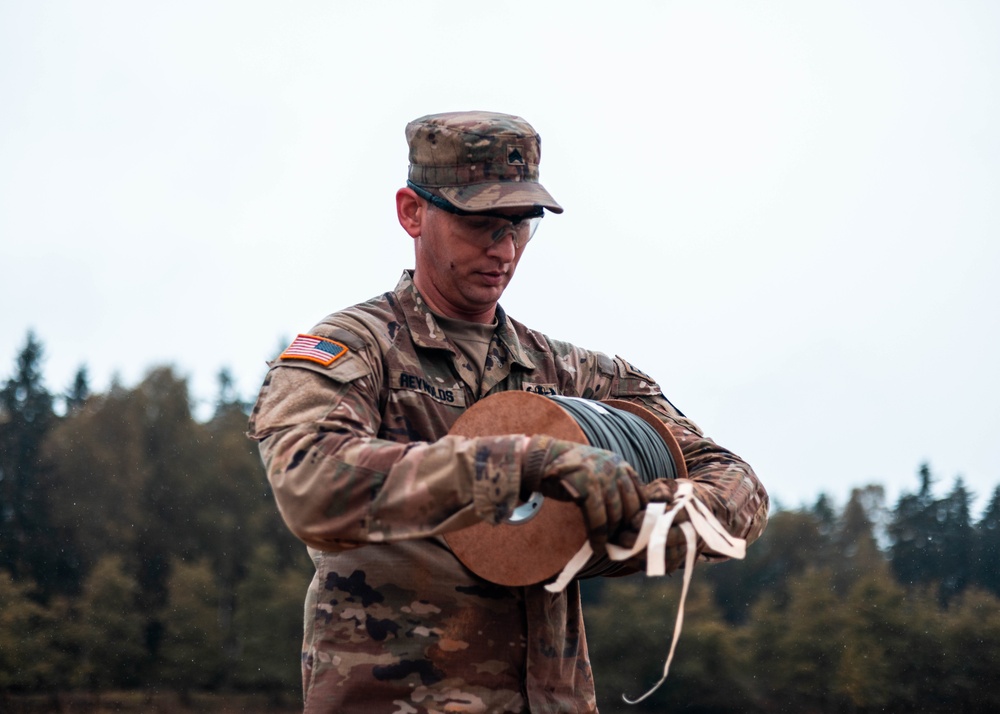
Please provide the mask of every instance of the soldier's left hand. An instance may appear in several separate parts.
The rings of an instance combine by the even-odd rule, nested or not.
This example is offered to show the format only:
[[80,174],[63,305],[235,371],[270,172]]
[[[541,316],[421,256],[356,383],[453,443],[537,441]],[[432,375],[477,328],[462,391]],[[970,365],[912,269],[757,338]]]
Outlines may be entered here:
[[[681,510],[675,516],[667,535],[665,551],[665,570],[668,574],[678,569],[683,565],[687,550],[686,539],[679,525],[689,520],[685,510]],[[660,502],[666,503],[668,508],[673,504],[678,483],[672,479],[658,479],[642,486],[643,496],[647,503]],[[634,515],[618,536],[616,543],[626,548],[632,548],[636,541],[645,515],[645,508]],[[700,551],[704,546],[702,539],[698,536],[696,548]]]

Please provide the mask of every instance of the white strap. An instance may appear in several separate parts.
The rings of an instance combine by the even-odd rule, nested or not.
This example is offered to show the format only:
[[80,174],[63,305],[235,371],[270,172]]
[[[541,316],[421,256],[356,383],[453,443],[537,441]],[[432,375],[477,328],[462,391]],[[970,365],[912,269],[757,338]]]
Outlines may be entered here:
[[[661,576],[665,574],[666,541],[675,517],[680,510],[685,510],[688,520],[678,526],[685,538],[686,549],[683,582],[672,641],[661,679],[643,695],[635,699],[623,698],[627,703],[635,704],[650,696],[666,680],[683,624],[684,608],[693,571],[697,547],[697,537],[701,537],[708,549],[716,554],[738,559],[745,558],[746,540],[730,535],[700,499],[695,495],[692,482],[685,479],[678,479],[674,502],[668,511],[662,502],[651,503],[647,507],[636,543],[630,550],[610,543],[607,548],[609,559],[616,561],[626,560],[646,548],[647,576]],[[594,552],[587,541],[564,568],[556,580],[544,587],[551,592],[561,592],[588,562]]]

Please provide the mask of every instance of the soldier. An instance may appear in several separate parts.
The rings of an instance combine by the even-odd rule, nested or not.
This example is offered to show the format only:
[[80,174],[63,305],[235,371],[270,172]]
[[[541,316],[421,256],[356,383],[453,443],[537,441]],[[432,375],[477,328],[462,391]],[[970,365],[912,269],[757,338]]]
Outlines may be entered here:
[[[634,540],[637,521],[650,498],[670,501],[674,482],[640,483],[632,467],[612,452],[542,436],[450,437],[449,429],[468,406],[493,393],[519,389],[591,399],[630,399],[655,412],[680,442],[695,492],[732,535],[754,541],[765,527],[768,497],[749,465],[708,438],[663,396],[657,383],[624,360],[554,340],[510,318],[498,303],[544,213],[563,210],[538,180],[540,138],[524,119],[504,114],[467,112],[425,116],[408,124],[409,177],[395,196],[398,220],[415,245],[415,269],[405,271],[395,290],[330,315],[293,342],[270,367],[250,420],[280,512],[289,528],[307,545],[317,570],[306,598],[303,676],[306,712],[595,712],[596,704],[576,581],[557,594],[536,586],[510,588],[486,582],[468,571],[451,553],[440,535],[480,521],[503,521],[523,497],[535,491],[577,502],[583,511],[591,545],[600,554],[609,542]],[[667,570],[682,563],[685,546],[672,529],[667,542]]]

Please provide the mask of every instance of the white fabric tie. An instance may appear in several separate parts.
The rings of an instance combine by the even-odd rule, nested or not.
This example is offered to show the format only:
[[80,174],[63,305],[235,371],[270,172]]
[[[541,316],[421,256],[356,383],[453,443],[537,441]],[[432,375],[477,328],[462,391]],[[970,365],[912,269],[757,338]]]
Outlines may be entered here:
[[[661,679],[643,695],[635,699],[623,698],[627,703],[634,704],[640,702],[655,692],[667,677],[683,624],[684,607],[695,562],[698,535],[702,538],[708,550],[716,554],[742,560],[746,552],[746,540],[730,535],[707,507],[695,495],[692,481],[678,478],[674,502],[668,511],[666,502],[654,502],[647,506],[636,543],[630,550],[613,544],[607,546],[608,557],[614,561],[623,561],[646,549],[647,576],[661,576],[665,574],[666,540],[677,513],[684,509],[689,520],[678,525],[685,538],[686,549],[683,582],[672,641]],[[551,592],[561,592],[594,555],[589,542],[585,542],[575,556],[569,561],[555,581],[544,587]]]

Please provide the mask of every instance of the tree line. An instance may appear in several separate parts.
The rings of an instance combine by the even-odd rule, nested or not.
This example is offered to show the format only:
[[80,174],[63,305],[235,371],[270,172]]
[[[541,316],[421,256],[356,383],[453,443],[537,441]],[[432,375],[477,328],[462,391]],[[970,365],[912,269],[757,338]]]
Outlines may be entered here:
[[223,370],[213,415],[205,421],[195,420],[185,380],[168,368],[154,368],[133,389],[114,384],[105,394],[91,394],[83,367],[65,394],[58,397],[47,390],[41,373],[42,345],[31,333],[0,393],[0,692],[157,688],[181,691],[256,691],[273,698],[296,693],[303,596],[312,566],[300,543],[286,531],[277,513],[254,444],[246,438],[247,409],[234,393],[231,377]]
[[970,515],[971,496],[959,478],[945,497],[934,497],[931,469],[925,464],[918,471],[916,488],[887,508],[881,486],[855,489],[841,510],[821,495],[813,507],[774,512],[764,536],[748,550],[746,559],[696,568],[685,612],[684,628],[669,678],[651,698],[634,708],[623,704],[620,695],[638,696],[659,679],[670,642],[680,588],[679,575],[664,579],[607,579],[585,583],[585,614],[602,712],[646,711],[735,712],[997,712],[1000,704],[1000,574],[996,566],[1000,543],[1000,491],[995,490],[980,519]]
[[[0,700],[38,692],[152,690],[254,694],[269,702],[297,702],[303,596],[313,569],[303,547],[281,524],[254,444],[245,437],[247,410],[223,369],[212,416],[196,419],[185,379],[169,367],[155,367],[133,388],[114,384],[104,393],[91,393],[85,367],[61,395],[50,392],[42,376],[43,346],[30,332],[0,390]],[[636,707],[623,704],[620,695],[638,696],[660,678],[674,624],[681,577],[596,579],[583,582],[588,639],[602,712],[674,710],[697,712],[831,712],[996,711],[1000,704],[1000,568],[1000,487],[977,518],[971,512],[972,495],[958,478],[944,497],[936,496],[929,464],[918,471],[914,490],[888,505],[881,486],[858,488],[841,508],[822,494],[811,507],[773,511],[769,527],[744,560],[696,567],[677,655],[665,685]]]

